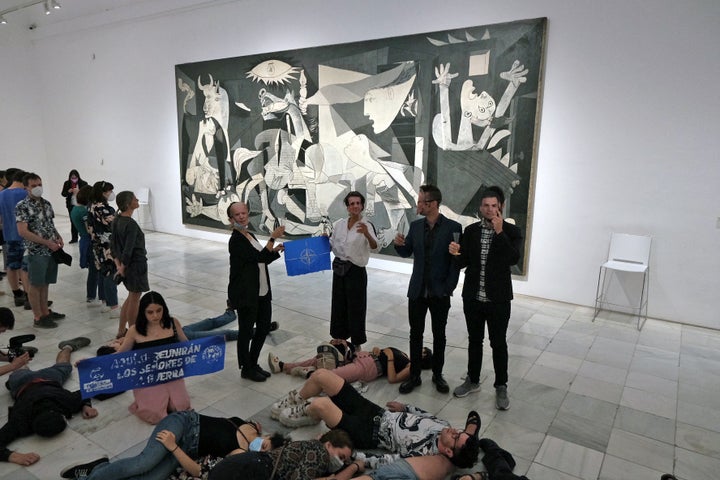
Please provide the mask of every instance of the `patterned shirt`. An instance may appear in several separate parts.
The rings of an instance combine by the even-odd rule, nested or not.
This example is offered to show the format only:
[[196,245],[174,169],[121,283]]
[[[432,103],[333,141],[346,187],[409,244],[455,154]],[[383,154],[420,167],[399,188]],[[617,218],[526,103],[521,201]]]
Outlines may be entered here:
[[485,276],[487,260],[490,247],[495,232],[491,222],[484,218],[481,222],[481,237],[480,260],[479,285],[476,300],[483,302],[487,302],[491,301],[487,297],[485,289]]
[[[59,236],[53,222],[54,212],[50,202],[42,198],[38,199],[34,199],[29,196],[17,203],[15,213],[17,223],[27,223],[29,231],[45,239],[53,239]],[[28,240],[24,240],[24,245],[30,255],[50,256],[52,252],[49,247]]]
[[[273,465],[277,464],[277,470],[274,477],[275,480],[310,480],[322,477],[331,473],[330,468],[330,456],[324,445],[319,440],[310,440],[306,441],[296,441],[288,443],[283,447],[268,452],[273,461]],[[277,461],[280,455],[280,462]]]
[[381,417],[378,433],[378,446],[397,453],[404,457],[432,455],[439,453],[437,444],[438,436],[443,429],[450,426],[449,423],[411,405],[406,405],[406,412],[391,412],[386,410]]

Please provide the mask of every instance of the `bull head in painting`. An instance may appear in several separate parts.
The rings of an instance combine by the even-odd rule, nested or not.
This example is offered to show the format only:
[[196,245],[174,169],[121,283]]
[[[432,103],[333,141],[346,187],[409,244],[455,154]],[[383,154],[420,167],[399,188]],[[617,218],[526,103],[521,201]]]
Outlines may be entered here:
[[223,119],[228,119],[229,107],[229,98],[226,90],[220,87],[219,81],[214,81],[212,75],[209,74],[210,82],[203,86],[200,75],[197,82],[198,86],[203,93],[205,97],[203,108],[204,113],[206,118],[214,117],[223,124]]

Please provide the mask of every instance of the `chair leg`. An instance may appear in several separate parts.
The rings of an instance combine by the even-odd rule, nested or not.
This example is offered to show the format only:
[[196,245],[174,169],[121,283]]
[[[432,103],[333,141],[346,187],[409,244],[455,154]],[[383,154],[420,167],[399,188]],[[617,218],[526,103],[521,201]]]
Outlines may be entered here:
[[[601,282],[602,284],[602,291],[604,291],[605,276],[603,274],[603,267],[601,266],[599,270],[598,277],[598,281],[596,289],[596,293],[594,310],[594,314],[592,320],[594,322],[601,309],[602,302],[601,297]],[[600,281],[602,277],[602,282]]]
[[[638,325],[637,327],[639,331],[643,328],[642,327],[647,320],[648,303],[649,283],[649,267],[643,275],[643,283],[642,287],[639,307],[638,312]],[[643,317],[643,308],[644,310],[644,319],[641,324],[641,320]]]

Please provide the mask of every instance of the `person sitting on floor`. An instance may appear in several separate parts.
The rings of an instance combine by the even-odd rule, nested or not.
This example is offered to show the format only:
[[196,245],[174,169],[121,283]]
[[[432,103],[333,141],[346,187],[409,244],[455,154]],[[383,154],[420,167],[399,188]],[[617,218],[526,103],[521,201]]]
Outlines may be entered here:
[[62,341],[58,344],[59,351],[54,365],[37,371],[26,369],[16,370],[10,375],[6,385],[15,404],[9,410],[8,421],[0,430],[0,461],[15,463],[19,465],[27,466],[35,463],[41,458],[36,452],[22,453],[9,450],[7,446],[15,439],[35,434],[45,437],[53,437],[64,431],[67,425],[66,419],[77,413],[82,413],[83,418],[88,419],[96,417],[99,413],[92,405],[90,399],[83,400],[80,391],[70,392],[61,386],[70,378],[72,370],[70,359],[71,353],[90,344],[90,339],[83,337],[78,337],[70,340]]

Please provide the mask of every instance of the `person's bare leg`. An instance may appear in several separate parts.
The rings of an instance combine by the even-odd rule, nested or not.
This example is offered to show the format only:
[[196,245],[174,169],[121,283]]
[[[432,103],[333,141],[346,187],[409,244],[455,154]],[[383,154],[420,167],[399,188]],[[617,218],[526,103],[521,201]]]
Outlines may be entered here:
[[71,346],[64,346],[58,353],[56,357],[56,363],[70,363],[71,354],[73,350]]
[[[49,315],[50,311],[48,305],[49,285],[45,285],[37,286],[39,294],[39,308],[41,312],[41,317]],[[34,312],[34,305],[32,305],[33,309]]]
[[138,314],[139,303],[142,292],[128,292],[128,296],[123,304],[121,308],[119,331],[124,331],[125,328],[134,325]]
[[342,388],[344,384],[344,380],[333,372],[325,369],[319,369],[312,373],[310,377],[298,392],[301,398],[306,399],[316,396],[323,392],[330,396],[336,395]]
[[[20,289],[20,273],[23,270],[17,270],[7,269],[7,277],[10,288],[15,291]],[[23,282],[23,283],[27,289],[27,285]]]
[[324,421],[328,428],[335,428],[339,423],[342,418],[343,413],[328,397],[320,397],[314,399],[306,408],[306,413],[311,417]]
[[34,318],[35,321],[39,321],[43,315],[41,307],[40,292],[40,287],[30,284],[26,285],[27,297],[32,309]]

